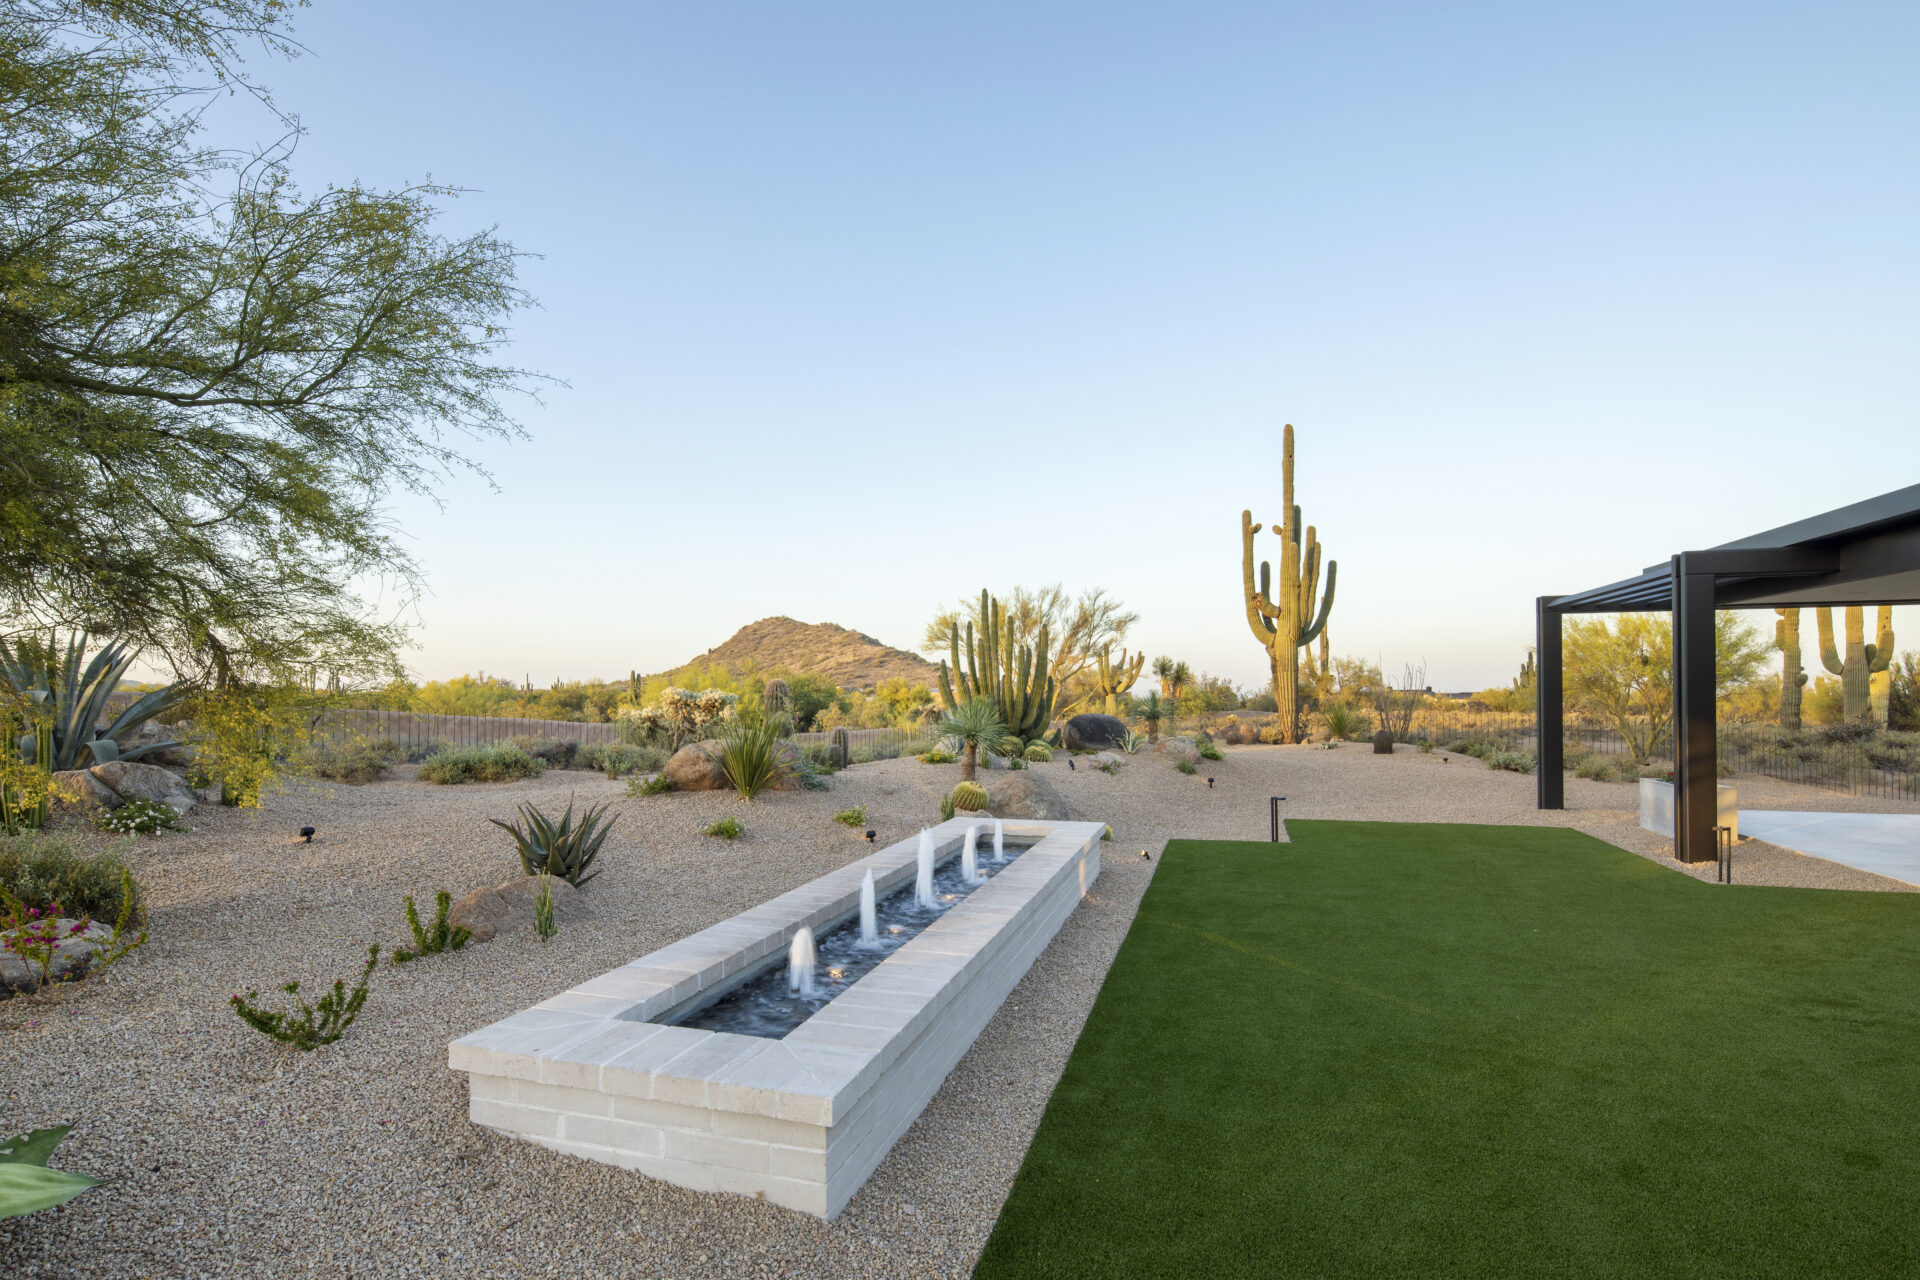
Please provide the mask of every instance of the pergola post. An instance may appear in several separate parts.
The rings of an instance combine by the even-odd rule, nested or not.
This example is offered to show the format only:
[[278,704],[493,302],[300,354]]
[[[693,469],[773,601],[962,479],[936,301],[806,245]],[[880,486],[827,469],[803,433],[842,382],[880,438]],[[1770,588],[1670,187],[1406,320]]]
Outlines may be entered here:
[[1536,769],[1537,807],[1541,809],[1564,809],[1563,738],[1563,679],[1562,614],[1552,606],[1558,597],[1541,595],[1536,601]]
[[1674,802],[1675,858],[1682,862],[1706,861],[1716,856],[1714,829],[1718,822],[1716,704],[1715,574],[1690,570],[1688,552],[1673,557],[1673,670],[1675,783]]

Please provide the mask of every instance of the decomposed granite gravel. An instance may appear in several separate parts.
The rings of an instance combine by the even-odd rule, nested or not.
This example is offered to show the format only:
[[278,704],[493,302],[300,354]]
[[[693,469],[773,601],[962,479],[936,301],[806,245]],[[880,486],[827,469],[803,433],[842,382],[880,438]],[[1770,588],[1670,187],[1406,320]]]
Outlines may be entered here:
[[[886,843],[930,821],[959,768],[908,760],[862,765],[834,777],[832,792],[770,794],[748,805],[712,792],[633,799],[599,775],[571,771],[513,784],[436,787],[405,778],[362,787],[290,782],[255,811],[196,810],[189,831],[139,841],[131,855],[152,899],[152,943],[121,966],[48,1001],[0,1002],[0,1056],[7,1131],[73,1122],[54,1163],[109,1180],[60,1208],[0,1223],[0,1275],[43,1277],[631,1277],[964,1276],[969,1272],[1168,837],[1266,838],[1268,795],[1287,795],[1286,816],[1573,825],[1669,865],[1664,842],[1636,828],[1634,786],[1568,779],[1569,811],[1534,811],[1532,779],[1406,750],[1386,758],[1355,744],[1338,750],[1245,746],[1185,777],[1160,756],[1140,754],[1113,776],[1055,761],[1039,767],[1084,817],[1114,825],[1100,880],[922,1115],[843,1214],[831,1224],[743,1198],[696,1193],[487,1133],[467,1122],[465,1079],[445,1066],[448,1041],[864,855],[865,839],[830,816],[858,804]],[[527,931],[378,973],[361,1019],[340,1043],[303,1055],[261,1038],[230,1012],[230,994],[299,978],[310,992],[355,971],[367,944],[407,941],[401,897],[411,892],[427,911],[438,888],[459,895],[518,873],[509,839],[484,819],[509,816],[520,801],[561,807],[570,799],[611,802],[621,816],[588,892],[598,914],[543,945]],[[1735,856],[1739,880],[1846,888],[1905,888],[1837,865],[1749,842]],[[1743,797],[1767,807],[1849,807],[1846,798],[1743,777]],[[737,814],[747,834],[731,843],[701,833],[720,815]],[[305,823],[319,828],[312,845],[293,834]]]

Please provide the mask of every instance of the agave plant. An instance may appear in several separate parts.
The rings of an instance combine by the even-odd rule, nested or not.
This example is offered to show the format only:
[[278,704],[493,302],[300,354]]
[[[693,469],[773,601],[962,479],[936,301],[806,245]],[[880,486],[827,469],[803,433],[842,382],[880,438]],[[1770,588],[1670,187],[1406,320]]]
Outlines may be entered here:
[[184,685],[174,684],[147,694],[136,700],[103,728],[98,727],[107,711],[109,699],[139,651],[121,643],[110,643],[86,662],[86,636],[77,634],[70,636],[63,661],[54,662],[51,645],[43,655],[24,645],[17,651],[0,639],[0,677],[16,692],[39,704],[53,719],[53,771],[64,771],[117,759],[130,760],[181,744],[176,741],[155,742],[122,754],[117,746],[120,739],[156,716],[178,705],[188,695]]
[[514,836],[525,874],[530,876],[545,873],[559,876],[577,888],[599,873],[588,870],[617,820],[606,815],[607,804],[589,807],[575,826],[572,801],[558,823],[546,816],[532,803],[524,803],[518,807],[526,826],[493,818],[488,820]]

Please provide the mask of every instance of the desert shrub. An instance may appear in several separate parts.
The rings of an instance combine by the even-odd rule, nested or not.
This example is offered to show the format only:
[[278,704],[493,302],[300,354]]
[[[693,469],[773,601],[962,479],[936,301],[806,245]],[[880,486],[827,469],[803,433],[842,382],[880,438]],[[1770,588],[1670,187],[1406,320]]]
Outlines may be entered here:
[[67,836],[42,833],[30,833],[0,838],[0,888],[29,908],[46,909],[58,903],[68,916],[110,921],[119,918],[128,892],[134,898],[128,921],[136,924],[145,918],[144,896],[123,858],[115,851],[84,852]]
[[1626,757],[1614,758],[1599,754],[1589,754],[1575,765],[1573,772],[1580,778],[1606,782],[1631,781],[1640,775],[1639,767]]
[[1850,744],[1862,742],[1871,739],[1878,731],[1877,726],[1869,721],[1851,721],[1821,726],[1817,731],[1819,737],[1830,743],[1843,743]]
[[589,807],[575,826],[572,802],[557,823],[529,802],[518,807],[525,825],[494,819],[488,820],[513,836],[525,875],[546,873],[561,876],[577,889],[599,873],[588,870],[617,820],[606,816],[606,804]]
[[1258,741],[1264,744],[1281,744],[1284,740],[1284,733],[1280,725],[1276,721],[1262,726],[1258,732]]
[[181,825],[178,814],[170,806],[142,799],[127,799],[117,810],[101,806],[93,810],[93,824],[101,831],[116,834],[154,834],[160,831],[179,829]]
[[322,737],[307,741],[289,757],[289,764],[294,770],[327,780],[353,784],[365,784],[378,780],[391,765],[403,757],[404,749],[391,738],[334,740]]
[[573,740],[530,741],[518,742],[529,754],[543,761],[549,768],[566,769],[573,768],[583,745]]
[[582,746],[575,757],[577,767],[603,773],[611,779],[638,771],[653,771],[663,767],[669,757],[665,749],[657,746],[616,743],[595,743]]
[[1348,740],[1365,733],[1370,725],[1367,717],[1345,701],[1332,701],[1321,709],[1320,718],[1329,735],[1336,740]]
[[674,791],[674,783],[663,772],[646,778],[636,777],[630,778],[627,790],[628,796],[639,797],[654,796],[668,793]]
[[781,733],[779,724],[743,714],[727,722],[715,761],[741,798],[751,800],[762,791],[774,785],[793,769],[787,744]]
[[415,942],[414,949],[398,948],[392,952],[392,962],[398,965],[423,956],[462,949],[471,936],[471,930],[461,926],[448,926],[451,898],[449,892],[442,890],[437,893],[435,917],[430,927],[423,926],[412,895],[405,896],[405,916]]
[[431,756],[422,764],[419,777],[435,784],[452,785],[473,782],[501,782],[536,776],[545,771],[546,763],[512,743],[491,746],[462,748],[441,751]]
[[299,998],[300,983],[294,980],[280,989],[297,1003],[297,1010],[288,1013],[266,1010],[251,1003],[259,994],[256,988],[230,998],[230,1004],[244,1021],[263,1034],[304,1051],[337,1041],[354,1022],[368,994],[368,983],[377,963],[379,945],[369,947],[367,960],[354,989],[349,993],[343,980],[336,980],[329,992],[313,1005]]
[[1213,738],[1207,732],[1201,731],[1195,734],[1193,738],[1194,745],[1199,757],[1206,760],[1218,761],[1224,758]]
[[733,840],[744,834],[744,828],[737,818],[729,815],[708,826],[704,832],[708,836]]
[[922,753],[919,757],[926,764],[943,764],[954,763],[958,756],[939,744]]
[[1042,741],[1035,741],[1028,744],[1023,753],[1026,760],[1033,763],[1051,762],[1052,753],[1049,747]]
[[1197,774],[1197,764],[1192,760],[1183,758],[1176,760],[1174,767],[1180,772],[1187,775]]
[[1444,745],[1441,750],[1453,753],[1466,755],[1483,760],[1492,755],[1502,753],[1503,749],[1498,743],[1482,738],[1459,739]]
[[850,827],[857,828],[864,827],[866,820],[865,808],[861,806],[842,811],[834,815],[834,821]]
[[984,809],[988,803],[988,794],[985,788],[976,782],[963,781],[956,785],[949,794],[957,810],[972,812]]
[[1536,761],[1531,753],[1495,750],[1482,757],[1488,769],[1510,771],[1529,775],[1535,770]]

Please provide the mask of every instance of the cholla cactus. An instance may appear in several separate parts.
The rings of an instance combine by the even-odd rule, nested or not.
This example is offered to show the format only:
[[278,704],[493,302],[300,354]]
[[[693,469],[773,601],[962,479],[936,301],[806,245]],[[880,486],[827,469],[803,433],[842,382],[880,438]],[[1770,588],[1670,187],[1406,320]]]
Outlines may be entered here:
[[679,741],[695,740],[709,727],[729,713],[737,700],[737,695],[712,689],[697,692],[678,688],[669,688],[663,692],[660,709],[668,727]]

